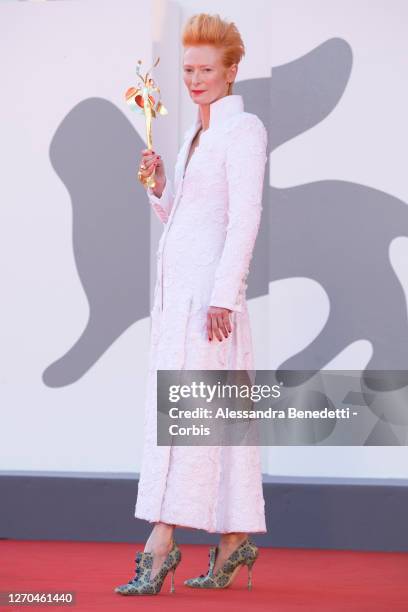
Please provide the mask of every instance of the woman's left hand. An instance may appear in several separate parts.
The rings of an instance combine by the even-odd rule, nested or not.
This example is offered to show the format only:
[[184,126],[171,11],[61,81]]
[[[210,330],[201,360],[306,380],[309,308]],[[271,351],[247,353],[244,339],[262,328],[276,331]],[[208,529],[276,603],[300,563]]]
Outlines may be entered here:
[[207,313],[207,329],[209,341],[212,341],[214,336],[220,341],[223,341],[222,333],[227,339],[232,330],[230,319],[231,310],[226,308],[220,307],[210,306]]

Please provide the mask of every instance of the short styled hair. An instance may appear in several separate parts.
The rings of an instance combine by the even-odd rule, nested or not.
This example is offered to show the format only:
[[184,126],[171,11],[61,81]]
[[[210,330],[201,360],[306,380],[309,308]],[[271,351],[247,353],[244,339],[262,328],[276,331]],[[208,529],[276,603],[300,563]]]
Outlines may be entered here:
[[222,50],[222,62],[225,68],[229,68],[233,64],[239,64],[242,58],[245,54],[245,47],[240,34],[235,24],[222,19],[219,14],[212,15],[205,13],[200,13],[189,18],[184,27],[182,33],[182,45],[185,47],[203,45],[212,45]]

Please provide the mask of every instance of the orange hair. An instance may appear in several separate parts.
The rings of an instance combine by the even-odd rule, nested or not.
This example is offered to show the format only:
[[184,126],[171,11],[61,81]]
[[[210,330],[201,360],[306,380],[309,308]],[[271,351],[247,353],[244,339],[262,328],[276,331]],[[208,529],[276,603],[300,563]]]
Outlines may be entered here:
[[[205,13],[201,13],[192,16],[184,26],[182,34],[182,45],[185,47],[203,45],[212,45],[222,50],[222,62],[225,68],[229,68],[233,64],[239,64],[242,58],[245,54],[245,47],[240,34],[235,24],[224,20],[218,14],[212,15]],[[231,83],[230,89],[233,87]]]

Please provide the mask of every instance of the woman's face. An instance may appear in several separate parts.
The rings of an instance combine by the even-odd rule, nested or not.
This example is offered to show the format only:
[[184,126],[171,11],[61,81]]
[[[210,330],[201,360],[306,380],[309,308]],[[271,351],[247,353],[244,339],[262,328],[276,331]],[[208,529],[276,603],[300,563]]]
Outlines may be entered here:
[[209,104],[227,94],[228,89],[228,85],[227,81],[232,82],[235,77],[237,68],[235,64],[227,69],[223,65],[221,60],[222,56],[222,50],[210,45],[200,45],[185,48],[183,60],[183,74],[184,82],[193,101],[198,104]]

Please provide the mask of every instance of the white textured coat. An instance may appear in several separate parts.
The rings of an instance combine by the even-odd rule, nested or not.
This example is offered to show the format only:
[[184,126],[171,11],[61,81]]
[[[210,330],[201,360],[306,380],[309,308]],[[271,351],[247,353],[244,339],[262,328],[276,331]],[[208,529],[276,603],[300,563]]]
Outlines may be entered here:
[[[245,293],[247,276],[261,217],[263,185],[266,161],[267,133],[264,125],[257,115],[244,111],[242,95],[228,95],[211,103],[209,128],[201,134],[199,144],[186,167],[186,162],[192,141],[202,123],[198,107],[195,124],[185,133],[185,140],[178,154],[173,182],[167,177],[165,189],[159,199],[148,189],[148,199],[164,227],[157,253],[157,277],[151,319],[151,340],[144,425],[145,429],[143,457],[135,512],[135,516],[153,522],[158,521],[215,532],[266,532],[259,447],[255,446],[157,446],[156,427],[157,422],[156,375],[158,369],[218,370],[229,369],[254,370],[253,347]],[[231,308],[232,333],[221,342],[215,337],[209,342],[206,326],[207,313],[209,305]]]

